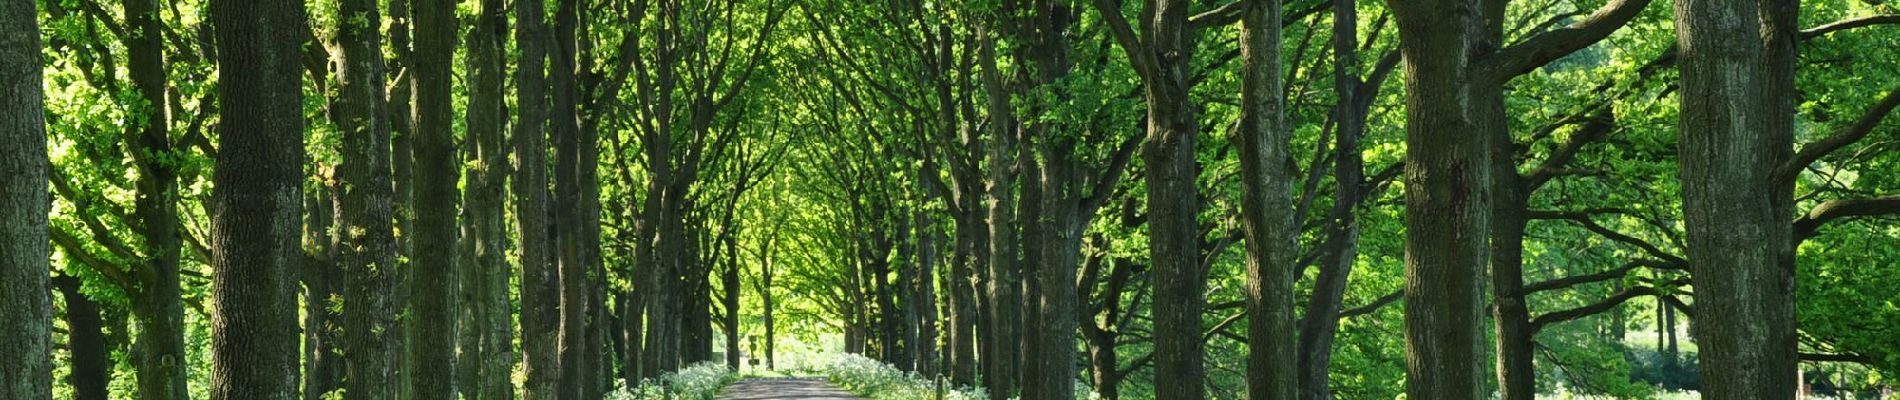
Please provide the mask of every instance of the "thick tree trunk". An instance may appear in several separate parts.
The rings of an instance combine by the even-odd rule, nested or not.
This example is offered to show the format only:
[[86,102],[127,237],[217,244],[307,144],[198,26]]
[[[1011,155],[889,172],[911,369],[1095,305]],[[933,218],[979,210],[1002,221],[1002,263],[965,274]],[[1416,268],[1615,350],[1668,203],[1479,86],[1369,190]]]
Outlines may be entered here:
[[1392,4],[1402,40],[1407,86],[1406,242],[1405,333],[1407,348],[1407,396],[1418,400],[1465,399],[1481,397],[1483,334],[1478,328],[1484,303],[1480,285],[1486,263],[1489,222],[1489,137],[1472,133],[1476,125],[1469,114],[1470,51],[1476,39],[1476,0],[1440,0],[1431,2]]
[[1710,399],[1794,399],[1797,385],[1793,245],[1790,224],[1792,188],[1775,177],[1775,169],[1792,158],[1794,15],[1796,2],[1788,0],[1678,0],[1675,4],[1681,78],[1680,157],[1688,257],[1696,293],[1697,327],[1692,333],[1701,350],[1702,365],[1715,367],[1700,368],[1703,395]]
[[298,367],[296,277],[301,258],[298,243],[303,192],[304,131],[300,53],[306,35],[304,3],[286,0],[213,0],[210,5],[219,58],[218,96],[222,113],[213,197],[212,262],[213,304],[220,304],[212,316],[210,399],[217,400],[290,400],[298,397]]
[[1280,21],[1281,7],[1278,0],[1251,0],[1243,9],[1242,50],[1242,117],[1234,142],[1238,149],[1242,172],[1241,212],[1247,252],[1247,308],[1248,318],[1247,395],[1250,400],[1293,399],[1297,390],[1297,363],[1289,364],[1284,361],[1295,358],[1294,283],[1293,269],[1297,253],[1298,227],[1293,223],[1293,173],[1289,169],[1291,134],[1285,125],[1281,83]]
[[345,0],[339,3],[339,15],[358,15],[362,17],[342,20],[346,25],[336,31],[340,51],[337,55],[337,101],[332,110],[343,137],[340,202],[334,211],[343,228],[338,231],[337,259],[345,277],[343,323],[346,370],[344,380],[345,392],[353,399],[375,400],[392,399],[397,394],[395,354],[399,340],[393,326],[398,309],[392,299],[398,282],[395,259],[391,138],[380,33],[381,17],[375,0]]
[[67,345],[70,361],[66,382],[73,390],[73,400],[106,400],[109,395],[109,384],[111,380],[111,363],[104,330],[104,325],[99,304],[86,297],[81,291],[82,281],[77,278],[63,275],[52,279],[52,283],[61,294],[65,305],[64,319],[68,328]]
[[1197,220],[1201,206],[1197,180],[1199,169],[1195,151],[1198,131],[1198,113],[1189,92],[1194,46],[1193,34],[1188,27],[1189,2],[1184,0],[1153,1],[1149,11],[1154,22],[1147,25],[1145,46],[1126,46],[1149,66],[1143,75],[1144,100],[1148,107],[1147,140],[1141,153],[1149,171],[1147,177],[1149,243],[1154,267],[1150,277],[1154,290],[1152,313],[1154,317],[1155,391],[1158,400],[1204,399],[1204,346],[1201,321],[1206,283],[1200,261],[1201,229]]
[[416,208],[413,266],[412,308],[418,337],[409,352],[416,367],[411,377],[416,400],[447,400],[455,395],[455,355],[459,329],[456,316],[461,305],[454,286],[459,270],[457,251],[457,181],[459,166],[453,135],[453,108],[451,96],[451,64],[458,27],[453,4],[446,0],[418,0],[413,8],[416,36],[412,95],[415,108],[415,203],[426,206]]
[[0,343],[0,397],[24,399],[52,398],[52,311],[50,289],[50,243],[47,235],[50,207],[47,173],[49,169],[42,86],[42,53],[36,1],[13,1],[0,6],[0,88],[0,160],[0,188],[0,316],[0,337],[8,338]]
[[513,182],[517,221],[520,238],[520,263],[522,271],[520,293],[521,309],[519,318],[525,377],[523,396],[525,400],[555,400],[558,395],[559,359],[557,346],[559,323],[559,283],[550,249],[549,226],[545,216],[549,214],[549,178],[546,141],[548,124],[546,71],[548,58],[546,47],[550,41],[545,24],[545,1],[517,1],[515,13],[517,23],[515,35],[519,52],[516,75],[518,121],[514,125],[514,152],[518,163]]

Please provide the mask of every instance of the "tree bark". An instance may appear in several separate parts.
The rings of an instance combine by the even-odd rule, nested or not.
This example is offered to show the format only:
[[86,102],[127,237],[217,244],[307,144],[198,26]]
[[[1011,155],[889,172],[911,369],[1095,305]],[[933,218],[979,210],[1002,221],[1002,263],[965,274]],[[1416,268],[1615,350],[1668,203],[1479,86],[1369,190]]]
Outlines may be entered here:
[[455,353],[459,329],[456,316],[461,305],[454,285],[459,273],[457,209],[457,179],[460,172],[453,134],[453,108],[451,96],[452,59],[458,27],[453,4],[446,0],[419,0],[414,3],[415,37],[412,101],[414,105],[415,135],[413,150],[415,161],[415,203],[424,206],[415,208],[414,237],[412,310],[417,337],[409,352],[415,368],[411,377],[416,400],[447,400],[455,395]]
[[1792,215],[1793,187],[1775,181],[1772,169],[1792,159],[1794,101],[1793,68],[1795,2],[1784,0],[1677,0],[1675,5],[1681,79],[1679,164],[1683,190],[1687,248],[1699,317],[1693,335],[1701,349],[1702,365],[1724,367],[1700,369],[1703,396],[1710,399],[1793,399],[1797,387],[1793,240],[1788,218]]
[[395,354],[399,340],[394,325],[398,309],[393,301],[397,275],[395,258],[391,134],[385,87],[383,50],[380,36],[381,16],[375,0],[345,0],[339,3],[338,15],[355,15],[361,17],[340,19],[344,25],[335,30],[340,51],[337,55],[337,100],[332,110],[343,137],[340,196],[335,212],[342,226],[338,231],[337,261],[344,275],[343,343],[346,354],[344,388],[350,399],[377,400],[390,399],[397,395]]
[[218,96],[222,112],[212,207],[213,221],[213,302],[220,305],[212,315],[210,399],[217,400],[290,400],[298,397],[298,358],[295,281],[301,256],[297,243],[301,213],[304,131],[300,57],[306,17],[303,2],[283,0],[213,0],[210,5],[219,58]]
[[1120,6],[1109,0],[1095,0],[1095,6],[1103,12],[1112,31],[1142,80],[1144,101],[1147,106],[1147,138],[1141,153],[1148,170],[1145,184],[1148,197],[1148,240],[1154,267],[1149,277],[1153,287],[1155,391],[1158,400],[1204,399],[1204,347],[1201,316],[1206,285],[1200,261],[1201,228],[1197,220],[1201,207],[1197,181],[1199,169],[1195,151],[1198,132],[1198,111],[1191,97],[1194,39],[1189,23],[1189,0],[1149,0],[1144,4],[1139,38],[1121,14]]
[[1469,114],[1470,52],[1476,38],[1477,0],[1439,0],[1426,2],[1391,3],[1399,29],[1407,83],[1407,161],[1405,166],[1406,228],[1405,334],[1407,347],[1407,397],[1422,400],[1477,398],[1482,395],[1479,357],[1483,354],[1482,332],[1478,330],[1483,304],[1480,284],[1486,264],[1490,206],[1488,136],[1472,133],[1476,125]]
[[128,32],[124,41],[128,55],[128,73],[144,104],[132,106],[129,113],[138,132],[130,151],[140,170],[133,214],[140,221],[139,234],[145,239],[142,252],[146,259],[137,275],[140,287],[127,292],[137,297],[132,307],[140,327],[134,350],[134,361],[138,368],[141,400],[181,400],[186,398],[186,378],[183,312],[179,268],[181,243],[177,219],[177,165],[166,160],[173,150],[169,134],[166,64],[163,54],[163,28],[159,21],[157,3],[153,0],[126,0],[122,3]]
[[475,163],[466,180],[467,204],[474,262],[463,270],[470,294],[464,307],[472,317],[473,325],[464,327],[463,340],[474,339],[474,343],[464,343],[463,348],[477,350],[463,360],[474,363],[463,367],[476,372],[477,381],[465,382],[463,392],[476,394],[464,397],[488,400],[505,400],[512,397],[514,390],[510,376],[514,366],[512,310],[508,287],[511,269],[505,257],[509,239],[505,223],[505,185],[510,169],[503,131],[506,117],[503,53],[505,48],[507,10],[502,0],[483,0],[468,37],[467,63],[472,67],[467,83],[469,94],[466,125]]
[[520,236],[520,263],[522,271],[520,293],[521,309],[519,318],[525,377],[523,396],[525,400],[555,400],[558,395],[559,360],[558,347],[560,286],[550,250],[549,227],[546,217],[549,213],[549,177],[547,154],[548,103],[546,75],[549,39],[545,23],[545,1],[517,1],[515,13],[517,23],[515,35],[520,57],[517,63],[516,80],[518,119],[514,126],[514,152],[518,163],[513,182],[513,191],[517,202],[515,215]]
[[0,337],[8,338],[0,343],[0,397],[24,399],[52,398],[52,310],[50,290],[51,248],[47,233],[51,200],[48,189],[48,172],[50,168],[45,127],[42,78],[42,52],[36,2],[16,1],[0,5],[0,89],[0,149],[0,176],[8,177],[0,180],[0,316]]
[[[1022,315],[1021,282],[1017,262],[1019,238],[1015,226],[1016,208],[1014,194],[1015,178],[1020,169],[1017,164],[1015,121],[1009,103],[1009,93],[1004,89],[1002,73],[998,69],[994,38],[981,38],[982,78],[985,91],[989,93],[990,137],[988,148],[988,172],[986,187],[989,230],[989,282],[986,288],[991,322],[986,340],[991,344],[984,352],[986,385],[993,400],[1007,399],[1014,390],[1021,358],[1017,328]],[[979,36],[988,36],[987,29],[979,27]]]
[[1242,117],[1234,142],[1238,150],[1242,172],[1241,215],[1246,238],[1248,339],[1247,370],[1247,397],[1254,400],[1294,398],[1297,391],[1296,363],[1284,362],[1295,358],[1294,289],[1294,266],[1297,255],[1298,228],[1295,224],[1293,194],[1294,178],[1291,169],[1290,132],[1285,124],[1281,77],[1281,3],[1277,0],[1249,0],[1244,9],[1240,40],[1242,44]]
[[581,200],[583,194],[580,170],[582,166],[581,131],[579,127],[579,90],[576,77],[578,65],[578,0],[562,0],[556,9],[553,60],[550,67],[551,101],[551,136],[555,142],[555,167],[553,176],[556,189],[554,228],[560,289],[559,355],[562,367],[559,382],[560,398],[564,400],[583,400],[588,383],[586,345],[588,293],[587,268],[582,257]]

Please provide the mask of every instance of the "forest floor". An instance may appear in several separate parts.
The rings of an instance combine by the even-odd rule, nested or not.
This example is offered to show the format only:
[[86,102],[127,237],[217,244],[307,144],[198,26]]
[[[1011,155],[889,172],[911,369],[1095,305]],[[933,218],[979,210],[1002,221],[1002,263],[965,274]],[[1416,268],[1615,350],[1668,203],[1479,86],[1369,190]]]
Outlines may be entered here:
[[822,379],[812,378],[752,378],[735,383],[725,388],[717,398],[719,400],[862,400],[862,398],[851,394]]

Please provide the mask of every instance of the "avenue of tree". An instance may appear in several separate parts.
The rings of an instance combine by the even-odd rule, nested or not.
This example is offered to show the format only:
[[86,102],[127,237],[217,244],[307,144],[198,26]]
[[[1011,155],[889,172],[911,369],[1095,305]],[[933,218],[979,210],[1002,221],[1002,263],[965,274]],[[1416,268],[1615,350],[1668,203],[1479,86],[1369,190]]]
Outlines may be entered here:
[[863,355],[958,387],[985,387],[993,399],[1296,399],[1369,398],[1526,400],[1560,391],[1625,398],[1690,389],[1709,399],[1789,399],[1821,389],[1858,393],[1896,387],[1900,354],[1900,115],[1900,3],[1878,0],[261,0],[0,0],[0,399],[586,400],[702,362],[772,370],[790,342]]

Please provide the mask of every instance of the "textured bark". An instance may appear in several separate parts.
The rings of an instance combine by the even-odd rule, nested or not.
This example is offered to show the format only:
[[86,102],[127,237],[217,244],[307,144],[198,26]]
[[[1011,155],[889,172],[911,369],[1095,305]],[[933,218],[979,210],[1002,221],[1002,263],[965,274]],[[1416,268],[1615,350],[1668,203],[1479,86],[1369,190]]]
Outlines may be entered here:
[[395,257],[391,132],[385,90],[386,81],[380,28],[382,19],[376,0],[344,0],[339,3],[338,15],[361,16],[338,20],[345,23],[336,31],[337,98],[332,110],[343,136],[342,161],[338,171],[341,180],[339,201],[335,210],[339,224],[337,262],[344,275],[343,333],[346,370],[343,385],[350,399],[376,400],[391,399],[397,395],[395,352],[400,341],[394,323],[399,310],[393,300],[398,282]]
[[453,108],[451,96],[451,65],[457,27],[454,4],[446,0],[418,0],[413,4],[415,45],[412,74],[415,137],[412,144],[415,166],[414,202],[422,206],[415,209],[411,305],[416,337],[408,353],[415,367],[410,377],[416,400],[447,400],[455,395],[455,355],[459,328],[455,317],[460,306],[455,284],[458,274],[457,180],[460,166],[453,137]]
[[1200,259],[1201,230],[1197,219],[1201,207],[1197,181],[1199,170],[1195,151],[1198,132],[1198,112],[1190,96],[1194,39],[1188,23],[1191,3],[1185,0],[1149,0],[1144,4],[1139,38],[1120,13],[1120,7],[1110,0],[1095,0],[1095,6],[1106,14],[1120,47],[1124,49],[1143,82],[1143,96],[1147,109],[1147,137],[1141,153],[1148,170],[1145,184],[1148,200],[1149,245],[1154,266],[1149,278],[1153,287],[1155,394],[1159,400],[1200,399],[1205,397],[1202,328],[1201,316],[1206,285]]
[[1407,86],[1407,161],[1405,166],[1406,228],[1405,332],[1407,353],[1407,398],[1424,400],[1477,398],[1482,395],[1480,369],[1484,334],[1478,330],[1483,306],[1480,285],[1486,263],[1489,221],[1489,137],[1472,133],[1476,125],[1467,111],[1471,101],[1467,89],[1471,79],[1470,50],[1474,44],[1478,1],[1472,0],[1391,3],[1401,36]]
[[578,100],[579,96],[575,74],[578,67],[577,50],[578,0],[562,0],[558,5],[555,18],[555,36],[550,70],[551,118],[550,133],[555,142],[555,168],[552,175],[556,189],[554,228],[560,289],[559,355],[562,367],[558,386],[562,400],[582,400],[586,386],[586,326],[588,298],[587,268],[582,257],[580,220],[582,191],[579,172],[581,159]]
[[[989,226],[989,280],[985,288],[991,323],[986,331],[986,340],[991,345],[983,349],[983,359],[987,367],[984,374],[991,399],[1008,399],[1014,391],[1021,358],[1017,328],[1022,315],[1021,282],[1017,263],[1019,238],[1016,228],[1015,182],[1019,169],[1015,147],[1017,136],[1008,94],[1004,89],[1002,72],[998,70],[995,39],[983,38],[980,51],[983,66],[982,77],[984,90],[989,93],[987,108],[991,119],[987,161],[988,167],[985,191]],[[979,36],[988,35],[980,27]]]
[[49,196],[47,138],[43,113],[42,53],[36,1],[12,1],[0,6],[0,174],[0,316],[0,337],[8,338],[0,343],[0,397],[23,399],[51,398],[52,375],[52,311],[49,279],[51,247],[47,234],[51,200]]
[[477,343],[464,343],[461,347],[478,349],[466,360],[474,363],[464,367],[476,372],[476,380],[464,384],[465,399],[506,400],[513,396],[512,374],[514,364],[512,310],[508,287],[512,267],[507,263],[508,231],[505,225],[505,185],[510,169],[503,127],[508,112],[504,99],[504,63],[507,10],[501,0],[483,0],[469,34],[467,56],[471,71],[467,83],[469,94],[466,125],[475,163],[466,180],[468,225],[472,230],[473,264],[465,267],[463,273],[472,279],[464,280],[471,294],[463,308],[469,310],[473,324],[462,328]]
[[[392,209],[395,217],[396,268],[394,274],[397,281],[391,303],[393,309],[403,312],[411,310],[415,267],[413,242],[415,217],[414,208],[414,156],[412,142],[416,132],[413,104],[414,81],[407,71],[415,65],[411,42],[411,23],[410,0],[388,0],[390,24],[387,34],[390,38],[391,57],[388,70],[397,72],[386,72],[385,77],[395,79],[388,92],[388,111],[384,114],[388,119],[391,135],[391,165],[393,189]],[[409,353],[416,343],[417,325],[408,318],[397,318],[392,324],[397,336],[392,361],[396,373],[392,378],[396,387],[394,399],[405,400],[414,398],[413,376],[416,364]]]
[[1793,66],[1796,2],[1787,0],[1677,0],[1675,6],[1681,80],[1679,153],[1688,258],[1696,291],[1697,328],[1692,333],[1701,350],[1702,365],[1725,367],[1701,369],[1702,393],[1708,399],[1794,399],[1797,387],[1793,234],[1787,219],[1792,216],[1793,188],[1774,179],[1773,169],[1793,158]]
[[558,343],[559,315],[559,281],[551,252],[548,223],[545,217],[549,214],[549,176],[547,154],[547,88],[546,74],[549,38],[545,23],[545,1],[516,1],[516,38],[519,51],[515,82],[518,118],[514,126],[514,150],[518,165],[514,172],[513,189],[516,205],[515,216],[520,237],[521,286],[519,290],[521,308],[519,317],[525,380],[523,394],[525,400],[556,400],[559,372]]
[[1279,0],[1249,0],[1244,9],[1241,34],[1242,70],[1242,116],[1234,142],[1238,150],[1242,175],[1240,211],[1246,239],[1247,311],[1248,316],[1247,397],[1254,400],[1294,398],[1297,391],[1296,363],[1284,362],[1295,358],[1294,291],[1294,266],[1297,253],[1298,228],[1294,221],[1293,187],[1295,179],[1291,170],[1290,132],[1285,122],[1281,79],[1281,6]]
[[218,307],[212,316],[210,399],[217,400],[290,400],[298,397],[298,367],[296,278],[301,256],[297,243],[302,207],[303,120],[300,53],[305,36],[306,13],[302,2],[283,0],[214,0],[210,5],[219,57],[218,97],[222,113],[212,207],[212,297]]
[[106,400],[109,395],[109,385],[111,378],[111,368],[100,305],[85,296],[81,290],[81,280],[70,276],[60,276],[53,279],[52,283],[60,293],[65,305],[64,317],[67,327],[67,348],[70,355],[70,366],[65,384],[73,388],[73,400]]
[[139,233],[144,239],[141,252],[146,259],[136,275],[140,287],[127,291],[136,297],[132,308],[140,328],[133,352],[142,400],[181,400],[186,398],[186,374],[182,294],[179,276],[180,239],[176,204],[178,200],[176,163],[161,161],[173,151],[168,132],[169,126],[165,59],[163,55],[162,26],[159,21],[157,2],[153,0],[127,0],[122,3],[128,31],[125,40],[128,73],[144,104],[133,106],[129,113],[138,132],[130,150],[139,170],[133,216],[140,221]]

